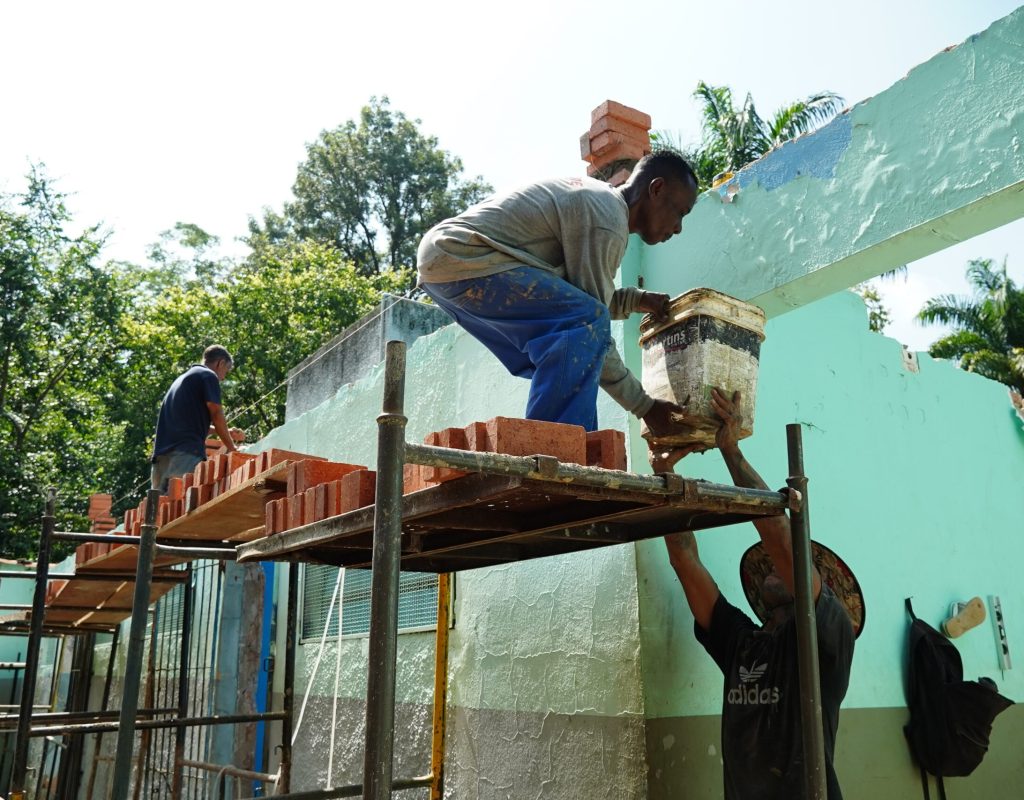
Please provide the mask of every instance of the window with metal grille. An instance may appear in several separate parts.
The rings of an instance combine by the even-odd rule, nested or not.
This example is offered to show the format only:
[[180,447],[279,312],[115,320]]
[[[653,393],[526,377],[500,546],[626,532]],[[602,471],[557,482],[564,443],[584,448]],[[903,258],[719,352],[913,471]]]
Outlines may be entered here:
[[[330,610],[330,622],[327,628],[327,637],[338,636],[339,607],[336,600],[331,612],[331,601],[336,589],[339,569],[329,566],[306,564],[303,571],[301,636],[303,640],[323,637]],[[399,632],[436,627],[437,617],[438,585],[437,575],[432,573],[400,572],[398,622]],[[345,573],[341,609],[342,635],[364,634],[369,631],[371,584],[371,570],[349,569]]]

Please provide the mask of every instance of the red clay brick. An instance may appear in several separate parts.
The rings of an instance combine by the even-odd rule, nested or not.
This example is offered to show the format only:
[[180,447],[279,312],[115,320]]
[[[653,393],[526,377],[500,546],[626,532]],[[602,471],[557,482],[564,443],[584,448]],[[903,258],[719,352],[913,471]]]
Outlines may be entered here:
[[493,452],[490,446],[488,439],[487,426],[485,422],[476,421],[471,423],[464,428],[466,439],[466,449],[471,451],[480,452]]
[[580,426],[514,418],[496,417],[487,422],[488,442],[493,451],[510,455],[527,456],[540,454],[552,456],[563,462],[584,464],[586,459],[586,431]]
[[371,470],[359,470],[343,477],[340,482],[340,514],[374,504],[375,498],[376,472]]
[[276,500],[266,503],[264,507],[265,515],[265,529],[264,534],[268,536],[277,532],[275,510],[275,506],[279,501]]
[[304,495],[296,495],[287,497],[288,507],[288,529],[300,528],[303,524],[304,504],[305,506]]
[[608,163],[606,154],[612,152],[616,146],[634,146],[640,148],[643,153],[650,152],[649,136],[636,137],[612,131],[608,131],[599,135],[592,140],[591,145],[593,156],[591,163]]
[[613,428],[586,433],[586,460],[587,466],[595,466],[607,469],[620,470],[626,470],[627,464],[624,433]]
[[328,483],[323,483],[317,485],[311,489],[314,493],[314,521],[319,521],[324,519],[328,516],[327,509],[327,505]]
[[288,529],[289,525],[288,510],[288,498],[282,498],[277,500],[273,501],[274,511],[274,527],[277,532],[281,532]]
[[95,493],[90,495],[89,504],[89,509],[87,515],[90,519],[95,519],[98,517],[109,516],[112,505],[112,495],[103,493]]
[[124,528],[126,532],[130,532],[133,527],[137,513],[136,509],[127,509],[124,515]]
[[184,495],[184,480],[180,477],[171,477],[168,482],[168,489],[167,496],[172,500],[180,500]]
[[589,162],[592,161],[593,156],[590,144],[591,132],[588,132],[581,135],[579,142],[580,142],[581,159]]
[[631,174],[631,170],[625,168],[621,168],[614,173],[608,180],[607,183],[612,186],[615,187],[621,186],[627,182]]
[[191,487],[194,483],[195,477],[193,472],[189,472],[181,476],[183,484],[183,489],[186,490]]
[[281,449],[271,448],[258,454],[258,472],[263,472],[280,463],[287,461],[312,460],[327,460],[321,457],[295,451],[290,451]]
[[647,114],[612,100],[606,100],[592,111],[591,118],[592,125],[596,124],[601,118],[609,116],[650,130],[652,122],[651,117]]
[[304,524],[309,524],[316,521],[316,518],[315,487],[310,486],[303,494],[304,499],[303,514],[303,518]]
[[421,465],[411,464],[405,464],[403,470],[403,494],[407,494],[418,491],[427,487],[427,483],[424,479],[424,469]]
[[199,487],[199,504],[201,505],[209,502],[213,497],[213,485],[209,484],[205,484]]
[[[465,450],[469,449],[466,432],[463,428],[449,428],[429,434],[424,441],[428,445]],[[445,482],[463,476],[465,472],[446,468],[432,467],[424,467],[424,480],[435,484]]]
[[289,468],[288,475],[288,488],[287,492],[289,496],[301,493],[311,487],[334,480],[340,479],[347,473],[367,468],[363,466],[320,460],[308,459],[294,462]]
[[650,150],[649,146],[643,146],[637,143],[631,142],[621,142],[611,146],[599,156],[596,159],[592,166],[600,169],[621,160],[639,160]]
[[630,138],[642,141],[649,141],[649,128],[612,116],[606,115],[593,123],[589,132],[591,139],[595,138],[604,133],[611,132],[622,134]]
[[332,481],[322,485],[326,487],[326,497],[325,518],[334,517],[341,513],[341,487],[343,479]]

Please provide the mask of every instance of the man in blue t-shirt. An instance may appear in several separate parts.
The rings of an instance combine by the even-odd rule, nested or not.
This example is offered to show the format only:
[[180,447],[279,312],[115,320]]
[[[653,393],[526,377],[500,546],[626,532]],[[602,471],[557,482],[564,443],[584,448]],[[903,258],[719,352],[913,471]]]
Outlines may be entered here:
[[152,462],[151,485],[163,495],[167,492],[169,479],[192,471],[198,463],[206,459],[205,443],[211,423],[228,452],[236,450],[222,410],[220,384],[233,367],[233,358],[223,346],[213,345],[204,350],[203,364],[193,366],[177,377],[165,394],[158,417]]
[[[741,567],[745,588],[764,624],[759,626],[722,596],[717,585],[700,559],[692,530],[665,536],[670,562],[680,581],[694,617],[694,634],[723,672],[722,751],[726,800],[798,800],[805,797],[799,680],[793,594],[794,588],[791,530],[785,515],[754,520],[761,542],[746,553]],[[824,582],[817,566],[812,568],[812,590],[815,603],[828,800],[841,800],[842,795],[832,763],[840,706],[848,686],[855,636],[852,618],[861,624],[863,604],[854,580],[833,580],[832,565],[840,560],[830,550],[831,562],[817,562],[829,571]],[[745,459],[738,446],[739,416],[735,411],[740,393],[731,400],[715,389],[711,401],[722,422],[716,442],[737,487],[768,489],[764,481]],[[687,450],[650,454],[655,472],[669,472]],[[762,559],[763,569],[745,571],[749,554]]]

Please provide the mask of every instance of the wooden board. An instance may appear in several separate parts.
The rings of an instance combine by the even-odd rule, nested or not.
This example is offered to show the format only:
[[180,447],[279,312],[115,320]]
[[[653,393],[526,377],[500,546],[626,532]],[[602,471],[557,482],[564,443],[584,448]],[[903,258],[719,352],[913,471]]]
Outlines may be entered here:
[[[44,619],[47,624],[72,625],[110,625],[121,621],[131,616],[134,599],[135,581],[127,576],[124,580],[99,581],[93,580],[75,580],[73,576],[46,605]],[[150,605],[172,590],[184,580],[184,572],[162,569],[154,570],[154,578],[182,578],[174,581],[157,581],[151,584],[149,600]]]
[[205,542],[222,542],[264,524],[265,516],[264,507],[267,502],[285,496],[288,470],[291,462],[283,462],[204,504],[191,512],[164,525],[157,531],[157,539],[189,540]]
[[[96,557],[76,566],[76,572],[100,571],[107,572],[124,572],[132,576],[137,572],[138,554],[139,547],[133,545],[125,544],[114,548],[108,553]],[[185,563],[191,559],[164,554],[157,552],[154,556],[153,568],[165,567]]]
[[[677,479],[677,489],[668,494],[631,490],[587,487],[525,478],[474,474],[404,496],[402,502],[402,569],[410,571],[447,572],[566,553],[660,536],[674,531],[712,528],[784,513],[789,501],[786,494]],[[239,562],[255,560],[300,560],[356,567],[370,566],[374,510],[372,506],[237,546]]]

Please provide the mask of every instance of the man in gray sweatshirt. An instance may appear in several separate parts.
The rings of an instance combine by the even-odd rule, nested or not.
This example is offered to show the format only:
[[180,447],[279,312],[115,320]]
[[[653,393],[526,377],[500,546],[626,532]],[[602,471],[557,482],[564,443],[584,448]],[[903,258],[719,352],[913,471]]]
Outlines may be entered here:
[[681,231],[682,220],[697,201],[697,180],[690,165],[675,152],[666,150],[644,156],[625,184],[617,188],[590,178],[551,179],[484,201],[428,231],[418,250],[418,281],[423,290],[503,363],[511,374],[532,380],[525,418],[581,425],[588,431],[597,430],[596,397],[599,384],[626,410],[643,419],[655,436],[670,434],[682,409],[674,403],[651,398],[624,365],[611,339],[610,320],[645,311],[663,319],[668,313],[669,295],[629,287],[615,290],[614,283],[631,232],[653,246]]

